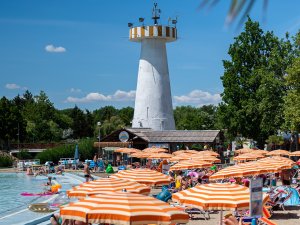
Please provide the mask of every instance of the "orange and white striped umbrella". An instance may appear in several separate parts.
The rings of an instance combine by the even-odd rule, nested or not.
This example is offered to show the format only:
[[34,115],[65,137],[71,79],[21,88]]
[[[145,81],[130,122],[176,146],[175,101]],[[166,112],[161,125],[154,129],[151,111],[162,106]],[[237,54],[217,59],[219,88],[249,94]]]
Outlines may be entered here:
[[[205,210],[227,210],[248,209],[250,200],[250,193],[249,188],[240,185],[227,183],[210,183],[196,186],[192,188],[182,191],[176,193],[172,195],[172,200],[187,206],[191,206],[198,207]],[[263,195],[263,202],[266,202],[268,199],[268,195]]]
[[212,165],[212,163],[206,161],[194,160],[184,160],[170,167],[169,171],[180,170],[193,169],[202,168],[211,167]]
[[199,160],[206,161],[214,163],[219,163],[222,161],[214,156],[210,155],[202,155],[196,154],[198,155],[193,155],[192,158],[192,160]]
[[258,154],[256,153],[260,154],[265,155],[270,152],[266,150],[264,150],[256,149],[258,150],[254,150],[250,153],[254,154]]
[[134,153],[130,154],[130,157],[141,158],[148,158],[151,154],[150,153],[142,152],[136,152],[138,153]]
[[170,161],[176,161],[187,160],[191,160],[194,155],[197,155],[195,154],[181,153],[183,154],[179,154],[175,156],[173,156],[173,157],[168,160]]
[[168,153],[154,153],[150,154],[147,158],[152,159],[168,159],[173,157],[173,155]]
[[172,154],[176,156],[184,153],[187,154],[196,154],[199,152],[195,150],[178,150],[172,153]]
[[241,154],[233,158],[234,161],[252,161],[256,160],[260,158],[262,158],[266,157],[262,155],[257,153],[258,154],[255,154],[251,152],[249,153]]
[[252,176],[267,173],[274,173],[279,172],[284,169],[290,169],[294,164],[295,163],[291,160],[286,158],[280,157],[267,157],[269,158],[264,158],[254,162],[249,162],[227,167],[221,170],[209,177],[210,180],[227,179],[225,178],[239,177]]
[[285,156],[283,155],[288,156],[291,155],[289,154],[291,153],[286,150],[284,150],[278,149],[280,150],[275,150],[271,151],[265,155],[270,156]]
[[67,191],[68,198],[69,197],[84,198],[90,195],[102,193],[104,192],[121,191],[126,188],[126,191],[140,194],[149,195],[151,190],[149,186],[143,184],[137,183],[139,182],[125,180],[113,178],[101,178],[101,179],[88,182],[82,184],[72,189]]
[[240,154],[249,153],[255,150],[248,148],[243,148],[241,149],[235,150],[235,153]]
[[182,160],[186,160],[188,158],[184,157],[183,157],[179,155],[177,156],[173,156],[173,157],[168,159],[168,161],[173,162],[178,162]]
[[300,151],[296,151],[291,153],[290,152],[290,156],[300,156]]
[[188,214],[164,202],[148,196],[125,192],[115,192],[113,193],[104,193],[87,198],[60,209],[60,214],[63,219],[71,219],[89,223],[97,223],[127,225],[154,224],[168,225],[174,223],[188,223],[189,219]]
[[113,152],[122,153],[130,154],[134,153],[141,152],[141,150],[133,148],[120,148],[118,149],[117,149]]
[[[250,163],[245,163],[237,165],[236,165],[225,168],[217,172],[209,177],[210,180],[214,180],[225,179],[235,177],[241,177],[257,175],[261,173],[261,170],[257,170],[259,169],[257,167],[253,167],[253,164],[250,165]],[[246,164],[248,165],[243,165]],[[262,171],[265,172],[267,171]]]
[[219,154],[213,151],[207,150],[203,150],[205,151],[201,151],[196,154],[203,155],[209,155],[217,157],[221,156]]
[[152,148],[147,148],[142,151],[142,152],[147,153],[160,153],[167,152],[169,151],[163,148],[150,147]]
[[152,186],[157,185],[167,185],[171,182],[172,178],[171,177],[161,173],[154,170],[144,169],[134,169],[132,170],[124,170],[120,171],[117,173],[110,176],[110,177],[115,178],[123,179],[133,181],[135,181],[139,183],[148,185]]
[[295,163],[293,160],[292,160],[288,158],[277,156],[272,156],[274,157],[269,157],[258,160],[258,162],[260,162],[267,165],[271,165],[282,170],[283,169],[289,169],[296,164]]

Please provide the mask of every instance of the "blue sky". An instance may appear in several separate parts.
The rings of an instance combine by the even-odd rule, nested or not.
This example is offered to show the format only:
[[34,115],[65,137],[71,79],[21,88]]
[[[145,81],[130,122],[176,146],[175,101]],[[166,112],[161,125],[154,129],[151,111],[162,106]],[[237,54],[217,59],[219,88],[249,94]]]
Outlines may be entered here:
[[[146,17],[145,23],[153,24],[150,18],[153,4],[152,0],[38,0],[1,0],[0,6],[0,96],[11,98],[22,93],[27,89],[36,95],[43,89],[56,107],[60,109],[77,106],[92,110],[107,105],[113,105],[117,107],[134,106],[134,99],[140,50],[140,44],[128,41],[128,30],[127,23],[132,22],[138,26],[138,17]],[[219,95],[223,89],[220,77],[223,73],[222,60],[228,58],[227,51],[234,38],[241,30],[236,31],[236,26],[226,28],[224,24],[230,1],[220,1],[213,9],[197,9],[202,0],[187,1],[179,0],[156,0],[161,11],[161,23],[166,24],[168,17],[178,16],[178,33],[179,39],[167,46],[168,52],[169,68],[174,107],[180,105],[190,105],[197,106],[210,103],[217,104],[220,100]],[[262,16],[263,12],[261,1],[257,1],[250,15],[252,19],[260,22],[263,29],[272,31],[282,38],[287,30],[293,35],[300,27],[300,1],[286,0],[288,1],[274,0],[269,2],[265,22]]]

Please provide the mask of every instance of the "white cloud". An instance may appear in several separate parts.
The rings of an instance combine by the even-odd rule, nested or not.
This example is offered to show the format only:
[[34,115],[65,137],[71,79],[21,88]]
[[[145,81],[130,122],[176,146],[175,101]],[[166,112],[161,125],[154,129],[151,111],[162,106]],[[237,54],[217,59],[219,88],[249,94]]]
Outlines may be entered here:
[[55,46],[51,44],[52,45],[46,45],[45,48],[46,51],[52,53],[61,53],[66,52],[66,49],[64,47],[58,46],[60,47],[55,47]]
[[6,84],[5,87],[8,89],[20,89],[21,87],[21,86],[14,83],[8,83],[10,84]]
[[80,93],[83,91],[81,89],[75,88],[71,88],[70,91],[72,93]]
[[128,92],[124,91],[118,90],[112,95],[104,95],[100,93],[96,92],[87,94],[85,97],[80,98],[72,97],[68,97],[65,102],[78,103],[86,103],[100,101],[134,101],[135,97],[135,92],[136,91],[132,90]]
[[13,83],[9,83],[5,85],[5,88],[12,90],[20,89],[25,90],[29,89],[27,87],[23,87],[17,84]]
[[215,105],[221,102],[221,98],[220,94],[214,94],[200,90],[194,90],[192,91],[186,95],[176,96],[174,96],[175,103],[192,104],[202,106],[200,105],[213,104]]

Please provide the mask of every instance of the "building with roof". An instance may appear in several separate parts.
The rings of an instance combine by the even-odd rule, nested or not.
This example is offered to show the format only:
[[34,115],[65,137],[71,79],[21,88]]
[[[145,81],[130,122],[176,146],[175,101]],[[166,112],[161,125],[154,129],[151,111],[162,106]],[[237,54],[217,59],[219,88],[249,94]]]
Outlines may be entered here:
[[224,136],[222,131],[218,130],[168,130],[156,131],[152,129],[148,128],[122,128],[124,129],[117,130],[103,138],[99,142],[95,142],[93,146],[103,149],[103,155],[110,156],[107,158],[112,158],[112,152],[118,148],[123,147],[130,147],[140,149],[144,149],[148,147],[154,147],[152,146],[168,149],[170,153],[179,149],[179,148],[183,148],[190,149],[192,145],[199,144],[203,145],[207,145],[215,149],[218,146],[222,144],[224,140]]

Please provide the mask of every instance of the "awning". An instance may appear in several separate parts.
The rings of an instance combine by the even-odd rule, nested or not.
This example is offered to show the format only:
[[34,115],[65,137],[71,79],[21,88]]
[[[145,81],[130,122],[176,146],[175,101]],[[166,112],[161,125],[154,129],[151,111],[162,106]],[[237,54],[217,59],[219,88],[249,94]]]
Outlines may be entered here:
[[128,142],[94,142],[94,147],[129,147],[130,143]]

